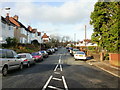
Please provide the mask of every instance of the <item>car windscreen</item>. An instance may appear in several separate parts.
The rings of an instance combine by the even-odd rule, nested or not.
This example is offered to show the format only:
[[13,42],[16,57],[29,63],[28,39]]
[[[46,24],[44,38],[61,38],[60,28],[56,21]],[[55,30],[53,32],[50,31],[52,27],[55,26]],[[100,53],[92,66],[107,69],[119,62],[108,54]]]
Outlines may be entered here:
[[26,55],[17,55],[21,58],[26,58]]
[[44,51],[39,51],[42,53],[44,53]]

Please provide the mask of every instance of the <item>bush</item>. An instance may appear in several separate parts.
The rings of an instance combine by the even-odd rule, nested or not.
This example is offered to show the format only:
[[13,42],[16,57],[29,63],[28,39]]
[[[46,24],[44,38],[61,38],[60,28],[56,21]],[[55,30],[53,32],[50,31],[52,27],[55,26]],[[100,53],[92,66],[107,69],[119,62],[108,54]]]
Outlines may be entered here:
[[6,37],[7,46],[9,47],[13,46],[11,47],[15,47],[18,43],[18,40],[15,38],[8,37],[7,39]]
[[104,57],[104,60],[109,60],[109,54],[107,52]]
[[90,50],[96,50],[96,47],[90,46],[87,48]]

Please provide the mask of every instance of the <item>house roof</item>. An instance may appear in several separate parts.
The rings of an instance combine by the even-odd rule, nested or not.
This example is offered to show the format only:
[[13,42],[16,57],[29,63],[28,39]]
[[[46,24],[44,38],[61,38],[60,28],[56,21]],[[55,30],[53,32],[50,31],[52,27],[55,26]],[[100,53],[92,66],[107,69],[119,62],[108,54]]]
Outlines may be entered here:
[[83,41],[87,42],[91,42],[91,40],[90,39],[86,39]]
[[32,29],[32,33],[36,33],[37,31],[37,29]]
[[50,37],[46,35],[46,33],[44,33],[44,36],[43,34],[42,38],[48,38]]
[[41,32],[37,32],[38,34],[39,37],[41,34]]
[[13,25],[14,27],[14,24],[13,23],[9,23],[11,22],[2,16],[1,17],[1,22],[2,22],[9,25]]
[[12,23],[18,27],[20,27],[20,24],[12,17],[9,18],[9,19],[11,23]]
[[32,31],[32,27],[30,26],[28,26],[28,29],[31,33]]

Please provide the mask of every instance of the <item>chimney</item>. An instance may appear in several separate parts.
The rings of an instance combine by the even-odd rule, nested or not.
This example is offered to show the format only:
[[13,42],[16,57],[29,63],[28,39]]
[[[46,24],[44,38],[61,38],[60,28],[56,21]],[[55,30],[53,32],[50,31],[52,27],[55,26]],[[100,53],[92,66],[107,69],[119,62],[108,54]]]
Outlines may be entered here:
[[6,20],[9,20],[9,13],[7,13]]
[[19,17],[16,15],[13,17],[15,20],[18,20]]

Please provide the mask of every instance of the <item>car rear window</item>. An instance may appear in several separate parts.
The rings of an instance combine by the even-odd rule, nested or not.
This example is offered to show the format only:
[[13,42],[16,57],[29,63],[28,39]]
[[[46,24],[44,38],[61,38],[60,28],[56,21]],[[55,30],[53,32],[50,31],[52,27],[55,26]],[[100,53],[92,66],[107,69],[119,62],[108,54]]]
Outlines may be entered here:
[[5,58],[6,56],[6,55],[5,51],[1,50],[0,51],[0,58]]
[[26,58],[26,55],[17,55],[21,58]]
[[44,53],[44,51],[39,51],[42,53]]
[[37,55],[41,55],[38,53],[33,53],[31,54],[32,56]]
[[73,49],[73,51],[79,51],[79,49]]
[[83,52],[75,52],[78,54],[86,54]]

